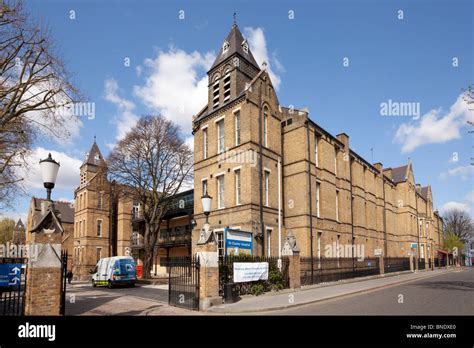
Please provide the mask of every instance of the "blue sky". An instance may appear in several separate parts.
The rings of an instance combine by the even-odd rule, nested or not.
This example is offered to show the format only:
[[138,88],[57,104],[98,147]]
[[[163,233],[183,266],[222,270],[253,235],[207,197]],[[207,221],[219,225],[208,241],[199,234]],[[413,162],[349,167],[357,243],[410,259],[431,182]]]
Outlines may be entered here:
[[[95,104],[95,119],[82,117],[79,124],[70,126],[73,136],[68,142],[37,141],[31,163],[51,152],[62,164],[53,198],[70,199],[79,182],[78,169],[96,134],[98,144],[105,156],[116,141],[143,114],[160,113],[182,125],[183,136],[190,143],[191,118],[205,103],[207,82],[206,73],[232,25],[232,13],[237,11],[237,23],[250,42],[251,49],[259,62],[267,61],[282,106],[308,107],[312,119],[334,135],[343,132],[349,134],[351,147],[369,161],[378,162],[386,167],[404,165],[410,156],[414,164],[415,178],[420,184],[432,184],[435,208],[458,207],[474,213],[473,166],[469,166],[473,143],[466,121],[474,116],[460,97],[462,89],[473,83],[473,1],[234,1],[230,3],[203,1],[72,1],[44,0],[26,2],[25,6],[32,16],[49,25],[57,46],[76,83],[88,101]],[[388,101],[420,103],[420,117],[381,115],[380,104]],[[41,197],[45,194],[37,171],[32,170],[26,184],[29,194]],[[14,209],[3,214],[15,217],[25,216],[30,199],[20,196]],[[343,66],[343,58],[348,58],[349,66]]]

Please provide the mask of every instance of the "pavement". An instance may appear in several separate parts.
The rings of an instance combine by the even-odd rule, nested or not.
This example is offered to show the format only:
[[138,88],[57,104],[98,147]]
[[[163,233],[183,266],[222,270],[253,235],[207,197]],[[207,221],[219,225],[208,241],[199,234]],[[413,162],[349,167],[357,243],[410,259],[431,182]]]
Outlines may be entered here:
[[461,270],[460,268],[451,268],[447,269],[438,269],[431,271],[420,271],[386,276],[368,280],[359,279],[356,281],[344,283],[329,283],[325,286],[307,287],[298,291],[286,290],[278,292],[273,292],[258,296],[247,296],[235,303],[219,305],[209,308],[208,313],[225,314],[247,314],[282,310],[290,308],[302,306],[345,296],[357,294],[393,286],[400,284],[434,277]]

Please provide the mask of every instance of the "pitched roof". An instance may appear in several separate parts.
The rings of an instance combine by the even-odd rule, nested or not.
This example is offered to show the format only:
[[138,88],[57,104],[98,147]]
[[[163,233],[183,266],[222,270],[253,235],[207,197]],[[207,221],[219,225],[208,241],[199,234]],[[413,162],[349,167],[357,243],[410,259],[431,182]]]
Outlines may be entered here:
[[427,186],[423,187],[421,187],[421,196],[427,200],[428,198],[428,191],[429,187]]
[[407,180],[407,173],[408,165],[404,165],[404,166],[397,167],[392,169],[392,180],[396,183],[398,183],[403,182]]
[[94,140],[94,142],[90,150],[86,155],[86,157],[82,165],[89,164],[103,167],[107,167],[107,165],[102,155],[96,142]]
[[25,227],[21,219],[21,217],[17,222],[14,228],[14,231],[25,231]]
[[[59,201],[54,201],[54,203],[55,209],[59,210],[59,211],[61,215],[61,221],[64,223],[74,223],[74,208],[73,204],[69,202]],[[40,198],[33,197],[34,204],[34,208],[36,212],[41,211],[41,202],[45,200]]]
[[238,27],[237,24],[234,23],[225,41],[229,44],[227,49],[224,53],[224,44],[221,48],[219,53],[210,70],[217,66],[221,63],[226,59],[236,53],[244,58],[258,69],[261,69],[252,54],[250,50],[244,51],[243,44],[246,40],[243,36]]

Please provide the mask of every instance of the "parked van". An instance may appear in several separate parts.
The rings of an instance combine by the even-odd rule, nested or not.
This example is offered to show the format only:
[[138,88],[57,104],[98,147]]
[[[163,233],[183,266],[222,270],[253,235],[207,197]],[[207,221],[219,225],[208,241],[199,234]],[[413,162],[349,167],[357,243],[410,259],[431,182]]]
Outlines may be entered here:
[[99,260],[95,268],[91,270],[92,276],[92,286],[94,287],[98,285],[103,286],[108,286],[110,289],[116,285],[127,285],[134,286],[137,278],[136,275],[136,265],[134,259],[130,256],[117,256],[115,257],[103,258]]

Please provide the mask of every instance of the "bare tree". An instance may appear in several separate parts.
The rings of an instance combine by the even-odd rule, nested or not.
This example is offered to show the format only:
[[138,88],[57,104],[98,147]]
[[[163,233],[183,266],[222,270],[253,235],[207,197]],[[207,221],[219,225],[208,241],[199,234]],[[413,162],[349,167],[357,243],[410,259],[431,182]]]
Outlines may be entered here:
[[191,180],[192,158],[192,151],[179,136],[179,127],[172,122],[159,116],[144,116],[137,123],[115,147],[109,156],[108,160],[109,172],[112,179],[128,188],[125,192],[140,202],[145,225],[144,242],[143,277],[150,278],[155,247],[163,218],[169,207],[171,199],[180,189],[183,185]]
[[453,209],[446,212],[443,217],[445,228],[446,233],[452,233],[464,242],[468,240],[473,233],[473,222],[469,214],[463,211],[457,209]]
[[65,127],[67,121],[73,119],[68,112],[67,118],[64,112],[58,112],[66,109],[79,95],[77,91],[72,84],[64,66],[52,47],[49,31],[36,24],[24,11],[21,1],[9,0],[0,0],[0,207],[6,205],[8,201],[18,189],[18,185],[22,180],[19,174],[18,167],[27,165],[25,159],[30,152],[31,146],[35,138],[41,134],[47,134],[59,137],[67,137],[68,133]]

